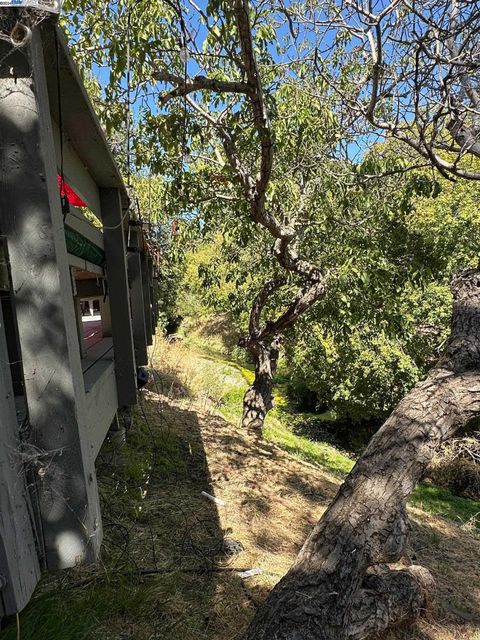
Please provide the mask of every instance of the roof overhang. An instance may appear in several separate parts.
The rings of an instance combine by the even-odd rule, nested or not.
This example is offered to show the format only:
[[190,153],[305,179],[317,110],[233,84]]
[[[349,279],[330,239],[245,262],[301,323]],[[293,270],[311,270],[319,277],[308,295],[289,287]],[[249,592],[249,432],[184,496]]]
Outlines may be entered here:
[[60,123],[57,76],[57,59],[55,31],[57,35],[61,103],[62,107],[62,124],[64,140],[73,148],[99,188],[118,188],[121,194],[122,206],[126,209],[129,205],[129,197],[124,183],[101,125],[89,98],[77,67],[70,53],[66,39],[61,30],[49,21],[45,21],[41,28],[51,116],[56,123]]

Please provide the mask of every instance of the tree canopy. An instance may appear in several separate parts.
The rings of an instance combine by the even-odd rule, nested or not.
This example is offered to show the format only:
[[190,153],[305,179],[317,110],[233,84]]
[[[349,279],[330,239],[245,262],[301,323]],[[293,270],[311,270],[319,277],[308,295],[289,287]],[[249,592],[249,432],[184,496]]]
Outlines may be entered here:
[[[429,571],[413,566],[401,571],[384,563],[399,561],[405,552],[408,530],[405,502],[439,445],[478,416],[478,271],[479,116],[479,6],[463,0],[433,0],[421,4],[407,0],[337,1],[159,0],[155,3],[87,0],[67,4],[64,20],[73,49],[132,188],[173,255],[187,248],[184,306],[227,312],[255,369],[255,378],[244,398],[243,426],[261,437],[263,422],[273,406],[273,385],[278,366],[286,367],[292,392],[353,421],[388,417],[304,546],[293,568],[276,587],[254,620],[248,637],[257,640],[343,640],[363,637],[418,614],[428,603],[433,583]],[[164,294],[169,313],[182,314],[170,289]],[[167,271],[167,277],[176,288],[182,271]],[[455,315],[449,332],[452,303]]]

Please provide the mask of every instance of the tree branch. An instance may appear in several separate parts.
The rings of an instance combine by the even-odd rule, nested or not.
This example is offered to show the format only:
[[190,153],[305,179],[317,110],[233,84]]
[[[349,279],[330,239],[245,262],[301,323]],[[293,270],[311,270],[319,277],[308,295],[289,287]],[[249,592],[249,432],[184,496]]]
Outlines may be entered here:
[[169,83],[175,85],[175,88],[161,97],[160,103],[165,104],[171,99],[184,96],[197,91],[208,90],[217,93],[253,94],[253,89],[248,83],[240,81],[225,81],[200,75],[190,78],[185,78],[164,70],[156,70],[153,75],[155,80]]
[[255,298],[251,310],[249,324],[249,334],[250,338],[258,335],[261,333],[260,326],[261,314],[269,297],[287,283],[285,279],[275,279],[267,282],[262,288]]
[[264,207],[266,189],[271,177],[273,162],[274,142],[271,130],[268,112],[265,103],[261,79],[254,50],[249,14],[249,5],[248,0],[234,0],[234,7],[243,61],[249,85],[255,89],[250,96],[250,101],[253,111],[255,127],[259,136],[261,147],[261,160],[259,173],[256,182],[256,207],[259,211]]
[[282,315],[273,322],[268,322],[260,334],[258,339],[262,340],[275,335],[284,331],[293,325],[300,316],[304,313],[321,297],[327,293],[327,283],[323,282],[316,282],[305,290],[299,291],[294,301]]

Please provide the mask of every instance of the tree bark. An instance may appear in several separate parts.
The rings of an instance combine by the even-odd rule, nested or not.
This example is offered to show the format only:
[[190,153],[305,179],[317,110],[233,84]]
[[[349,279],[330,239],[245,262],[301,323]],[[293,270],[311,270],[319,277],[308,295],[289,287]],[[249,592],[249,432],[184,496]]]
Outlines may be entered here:
[[427,608],[433,594],[433,579],[426,569],[414,566],[402,571],[391,570],[386,563],[400,561],[404,552],[410,530],[405,508],[407,499],[424,472],[439,445],[474,418],[480,415],[480,271],[470,270],[457,277],[453,284],[454,303],[451,335],[444,353],[425,381],[418,383],[401,402],[375,436],[341,487],[336,497],[308,538],[291,569],[272,591],[252,622],[247,640],[359,640],[405,620],[414,620]]
[[242,426],[253,432],[258,438],[262,438],[262,431],[266,415],[273,407],[273,379],[277,368],[283,332],[293,325],[297,319],[309,309],[327,290],[327,284],[322,280],[318,281],[314,279],[299,290],[287,309],[274,320],[267,321],[261,327],[261,315],[269,298],[285,284],[285,279],[277,279],[266,282],[253,301],[249,321],[249,332],[247,336],[239,340],[239,345],[247,350],[253,358],[255,363],[255,377],[254,382],[244,395],[243,406]]
[[[274,370],[277,366],[278,352],[274,346],[276,337],[289,328],[327,292],[327,279],[319,265],[312,263],[306,255],[302,255],[302,223],[266,206],[267,189],[271,179],[274,159],[274,139],[257,60],[251,22],[250,0],[231,0],[238,38],[240,60],[236,61],[242,80],[220,80],[199,75],[192,78],[176,74],[164,69],[156,69],[155,78],[172,84],[176,87],[159,99],[164,105],[174,98],[184,96],[189,105],[211,126],[220,139],[227,159],[236,178],[236,182],[243,190],[250,220],[268,231],[273,240],[272,254],[284,271],[290,274],[290,284],[296,283],[298,287],[296,295],[283,313],[262,327],[261,316],[267,300],[288,281],[285,277],[266,282],[255,298],[251,310],[248,336],[239,340],[239,345],[245,347],[254,358],[256,370],[254,383],[245,394],[242,421],[242,425],[261,438],[265,417],[273,406],[272,390]],[[243,93],[248,100],[253,117],[252,123],[259,145],[259,154],[257,171],[253,173],[249,170],[250,158],[243,158],[236,143],[236,136],[225,127],[221,117],[216,117],[189,96],[193,93],[204,90],[220,93]]]
[[273,391],[273,381],[278,362],[281,338],[277,336],[268,345],[263,341],[249,341],[247,348],[255,362],[255,378],[253,383],[244,395],[243,406],[242,427],[253,433],[256,437],[261,438],[265,418],[268,412],[272,409],[274,404]]

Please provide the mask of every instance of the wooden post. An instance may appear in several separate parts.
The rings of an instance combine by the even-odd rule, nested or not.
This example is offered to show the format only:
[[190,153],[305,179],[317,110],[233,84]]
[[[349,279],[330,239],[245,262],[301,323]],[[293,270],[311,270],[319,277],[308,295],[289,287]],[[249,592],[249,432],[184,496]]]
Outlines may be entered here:
[[25,470],[22,466],[19,437],[13,390],[9,366],[9,359],[1,303],[0,305],[0,481],[0,616],[9,615],[21,610],[28,602],[40,577],[40,571],[29,508],[29,496],[26,489]]
[[108,297],[104,302],[104,298],[100,298],[99,302],[100,306],[100,312],[102,327],[102,333],[103,337],[112,337],[112,324],[110,307],[110,303]]
[[126,259],[126,250],[122,210],[119,190],[115,188],[101,188],[100,197],[102,220],[104,227],[104,245],[106,261],[106,266],[111,315],[118,398],[120,406],[131,406],[137,403],[135,356],[134,352]]
[[149,257],[147,262],[148,266],[149,282],[150,291],[151,311],[150,317],[151,317],[152,334],[155,336],[158,322],[157,311],[157,305],[155,289],[154,284],[154,274],[153,261],[151,257]]
[[77,326],[77,332],[79,343],[79,352],[81,358],[85,358],[87,353],[84,338],[84,333],[83,318],[81,308],[81,299],[77,295],[74,299],[75,314]]
[[147,339],[147,345],[153,345],[152,317],[152,312],[150,290],[150,283],[148,263],[147,257],[144,252],[141,255],[141,265],[143,289],[145,322]]
[[68,567],[96,558],[101,540],[101,522],[95,471],[86,421],[85,398],[72,291],[57,179],[57,170],[40,31],[35,28],[29,46],[10,54],[8,64],[0,67],[0,190],[1,230],[7,239],[29,417],[33,442],[38,449],[37,481],[47,566],[52,569]]
[[147,341],[143,293],[142,277],[140,255],[138,252],[128,254],[128,270],[130,286],[130,291],[132,311],[133,333],[136,362],[137,366],[148,365]]

